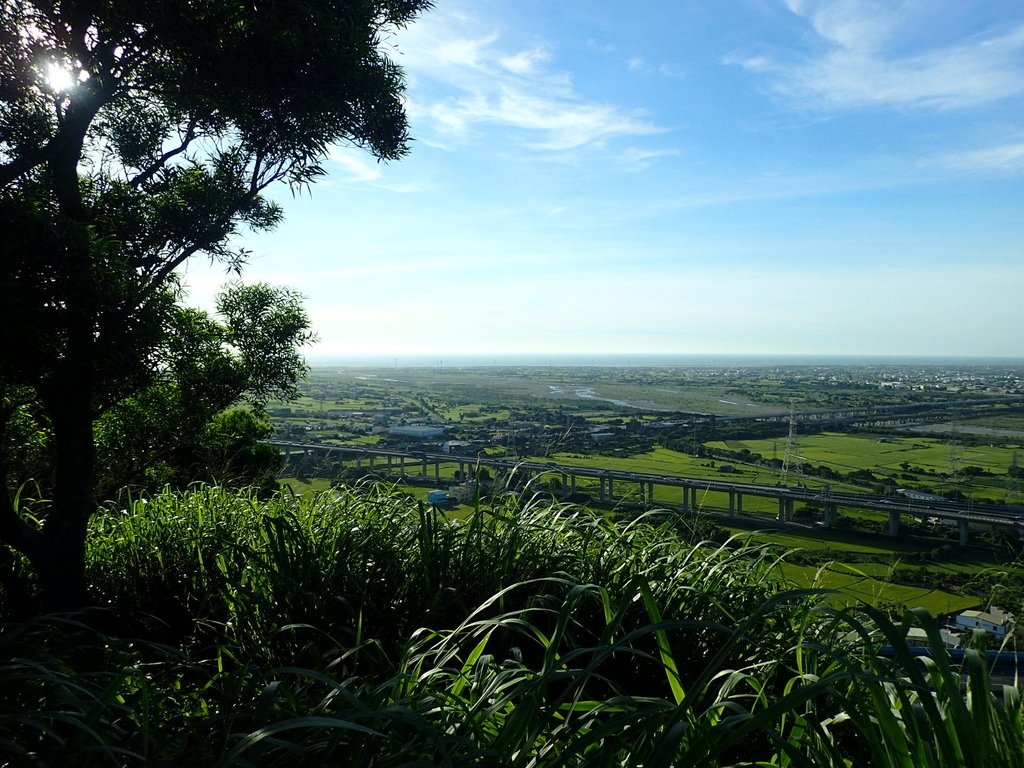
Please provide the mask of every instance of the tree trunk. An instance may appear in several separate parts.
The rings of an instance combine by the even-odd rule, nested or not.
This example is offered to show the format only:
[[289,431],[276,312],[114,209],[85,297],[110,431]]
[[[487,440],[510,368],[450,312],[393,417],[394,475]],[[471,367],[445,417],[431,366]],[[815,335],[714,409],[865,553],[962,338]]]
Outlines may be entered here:
[[66,346],[58,354],[49,380],[39,390],[50,419],[53,433],[54,480],[53,497],[43,530],[45,543],[43,557],[33,561],[40,583],[44,611],[65,611],[84,607],[88,601],[85,579],[85,543],[88,520],[95,510],[95,474],[96,452],[93,430],[95,416],[97,319],[100,308],[100,293],[88,217],[83,205],[78,167],[86,130],[98,103],[87,89],[81,103],[73,99],[66,116],[68,125],[77,125],[68,142],[50,160],[49,169],[62,220],[60,230],[65,272],[59,291],[64,296],[63,331]]
[[96,506],[94,483],[96,452],[93,433],[93,413],[91,403],[91,344],[86,343],[85,354],[70,353],[65,361],[61,385],[56,388],[57,401],[50,405],[54,445],[54,483],[52,504],[48,512],[43,530],[44,545],[41,558],[32,559],[39,578],[44,610],[52,612],[77,609],[87,605],[85,577],[85,542],[88,521]]
[[43,613],[59,613],[73,611],[86,607],[90,603],[85,581],[85,524],[48,525],[43,559],[31,561],[38,577],[41,596],[41,607]]
[[58,408],[51,409],[53,432],[55,480],[50,505],[44,512],[44,524],[40,530],[21,519],[9,498],[4,497],[0,530],[0,540],[25,554],[37,576],[43,613],[64,612],[79,609],[88,604],[85,576],[85,545],[88,520],[96,507],[93,486],[95,452],[92,417],[87,389],[83,387],[69,394]]

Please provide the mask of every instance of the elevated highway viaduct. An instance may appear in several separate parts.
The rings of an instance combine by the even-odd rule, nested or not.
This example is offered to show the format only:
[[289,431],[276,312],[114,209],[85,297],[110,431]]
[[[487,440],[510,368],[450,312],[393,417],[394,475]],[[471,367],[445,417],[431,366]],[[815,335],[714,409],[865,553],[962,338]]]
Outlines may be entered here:
[[597,499],[607,504],[616,498],[616,484],[625,484],[640,491],[636,497],[643,504],[653,503],[655,486],[680,488],[683,513],[700,509],[699,495],[709,492],[723,494],[729,501],[724,511],[732,517],[742,513],[744,497],[774,498],[778,505],[778,520],[791,521],[797,501],[823,507],[823,526],[831,529],[839,508],[870,510],[888,515],[888,534],[899,535],[901,517],[936,518],[958,527],[960,545],[968,544],[970,525],[986,525],[1008,530],[1019,536],[1024,534],[1024,511],[989,505],[972,505],[949,501],[886,497],[868,494],[832,492],[799,487],[760,485],[724,480],[644,473],[488,456],[464,456],[441,453],[391,450],[366,447],[280,441],[267,441],[289,455],[319,456],[381,471],[382,475],[419,476],[424,482],[432,477],[438,484],[442,481],[440,469],[442,464],[457,464],[463,478],[469,470],[486,467],[513,473],[525,480],[543,474],[560,475],[563,487],[575,492],[579,478],[597,480]]

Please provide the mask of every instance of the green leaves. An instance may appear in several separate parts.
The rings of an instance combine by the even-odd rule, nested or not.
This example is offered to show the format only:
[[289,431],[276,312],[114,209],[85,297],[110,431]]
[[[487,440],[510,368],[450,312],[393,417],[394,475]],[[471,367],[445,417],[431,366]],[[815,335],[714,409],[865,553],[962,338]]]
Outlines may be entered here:
[[218,297],[217,310],[225,319],[225,342],[239,353],[238,362],[246,380],[245,393],[250,402],[261,404],[271,398],[289,400],[298,396],[297,383],[308,370],[298,348],[315,341],[315,335],[309,329],[309,320],[301,303],[301,295],[297,292],[261,284],[246,286],[232,285]]
[[[39,545],[28,548],[15,530],[11,499],[27,462],[11,462],[0,449],[0,509],[0,543],[21,547],[45,585],[46,599],[54,607],[83,599],[81,564],[86,523],[98,498],[118,493],[121,484],[143,487],[167,476],[200,475],[182,445],[194,444],[213,415],[244,397],[257,408],[271,396],[290,397],[305,368],[297,348],[313,339],[297,295],[265,286],[231,287],[221,301],[223,324],[181,308],[178,268],[200,254],[240,271],[249,253],[232,242],[239,229],[268,230],[281,221],[281,209],[262,195],[271,184],[309,185],[321,175],[329,147],[342,141],[366,148],[379,159],[399,158],[409,146],[401,72],[390,60],[380,37],[430,5],[426,0],[303,0],[156,2],[149,0],[67,3],[19,0],[0,4],[0,326],[11,341],[0,360],[0,386],[27,388],[50,451],[39,482],[52,485],[51,511]],[[66,69],[68,83],[57,90],[46,81],[46,68],[55,63]],[[234,466],[206,467],[205,477],[239,470]],[[251,471],[257,452],[250,450],[245,463]]]
[[[0,626],[0,746],[16,759],[85,764],[334,765],[675,766],[758,765],[815,768],[1024,765],[1024,711],[1016,688],[994,689],[985,658],[970,652],[958,666],[942,646],[934,620],[922,612],[908,612],[899,623],[870,608],[828,609],[820,592],[788,590],[772,576],[777,562],[761,548],[736,540],[727,547],[685,544],[651,514],[645,522],[617,523],[568,506],[537,505],[454,524],[385,489],[365,486],[300,497],[281,494],[263,503],[250,494],[206,487],[183,494],[166,493],[126,511],[112,509],[94,519],[89,560],[94,589],[122,611],[106,622],[137,621],[124,636],[149,640],[111,638],[82,626],[55,632],[48,622]],[[910,625],[926,628],[928,656],[915,656],[904,641]]]
[[261,406],[269,397],[290,398],[306,369],[299,347],[313,339],[298,293],[261,284],[249,286],[234,283],[219,296],[220,320],[195,309],[175,308],[168,317],[165,340],[152,359],[156,374],[149,384],[105,411],[96,425],[97,447],[102,468],[101,497],[113,498],[125,487],[156,490],[167,484],[180,489],[197,480],[234,486],[251,484],[266,489],[274,488],[279,459],[276,449],[261,443],[273,432]]

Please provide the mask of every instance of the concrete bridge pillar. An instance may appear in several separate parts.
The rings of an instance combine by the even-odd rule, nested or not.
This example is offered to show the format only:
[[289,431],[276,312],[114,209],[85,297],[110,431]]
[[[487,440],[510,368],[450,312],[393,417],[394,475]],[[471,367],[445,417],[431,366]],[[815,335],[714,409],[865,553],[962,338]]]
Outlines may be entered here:
[[958,520],[959,542],[960,546],[966,546],[969,542],[969,525],[968,521],[964,519]]
[[577,479],[575,474],[571,475],[570,476],[571,490],[572,494],[575,494],[577,489]]
[[826,504],[824,510],[824,514],[823,527],[830,530],[834,524],[836,512],[836,506],[833,504]]
[[608,500],[612,501],[614,497],[613,483],[613,479],[610,477],[607,478],[608,492]]
[[427,480],[427,459],[425,455],[422,458],[422,476],[423,480]]
[[605,479],[603,476],[599,478],[599,500],[602,502],[606,501]]
[[894,537],[899,535],[900,513],[896,510],[889,510],[888,530],[888,534]]
[[405,459],[404,455],[399,456],[399,474],[404,477],[405,473]]
[[690,511],[689,506],[689,488],[685,486],[682,489],[682,508],[684,513],[688,513]]
[[440,462],[438,461],[433,463],[434,471],[435,481],[440,481]]
[[648,489],[647,500],[649,504],[653,504],[655,499],[655,486],[653,481],[648,483]]
[[742,514],[743,510],[743,495],[740,493],[736,493],[736,515]]
[[787,512],[788,514],[788,500],[784,498],[778,498],[778,510],[777,520],[781,522],[786,522],[788,519]]
[[736,517],[736,503],[738,494],[732,491],[728,492],[728,513],[730,517]]

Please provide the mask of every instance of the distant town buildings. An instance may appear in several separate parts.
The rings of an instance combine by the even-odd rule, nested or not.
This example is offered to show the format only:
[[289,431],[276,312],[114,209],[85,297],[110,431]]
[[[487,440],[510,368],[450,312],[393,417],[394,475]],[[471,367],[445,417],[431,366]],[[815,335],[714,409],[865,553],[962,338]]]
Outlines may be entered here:
[[433,439],[441,437],[445,434],[445,429],[441,427],[422,425],[391,426],[387,431],[389,435],[409,438],[423,440]]

